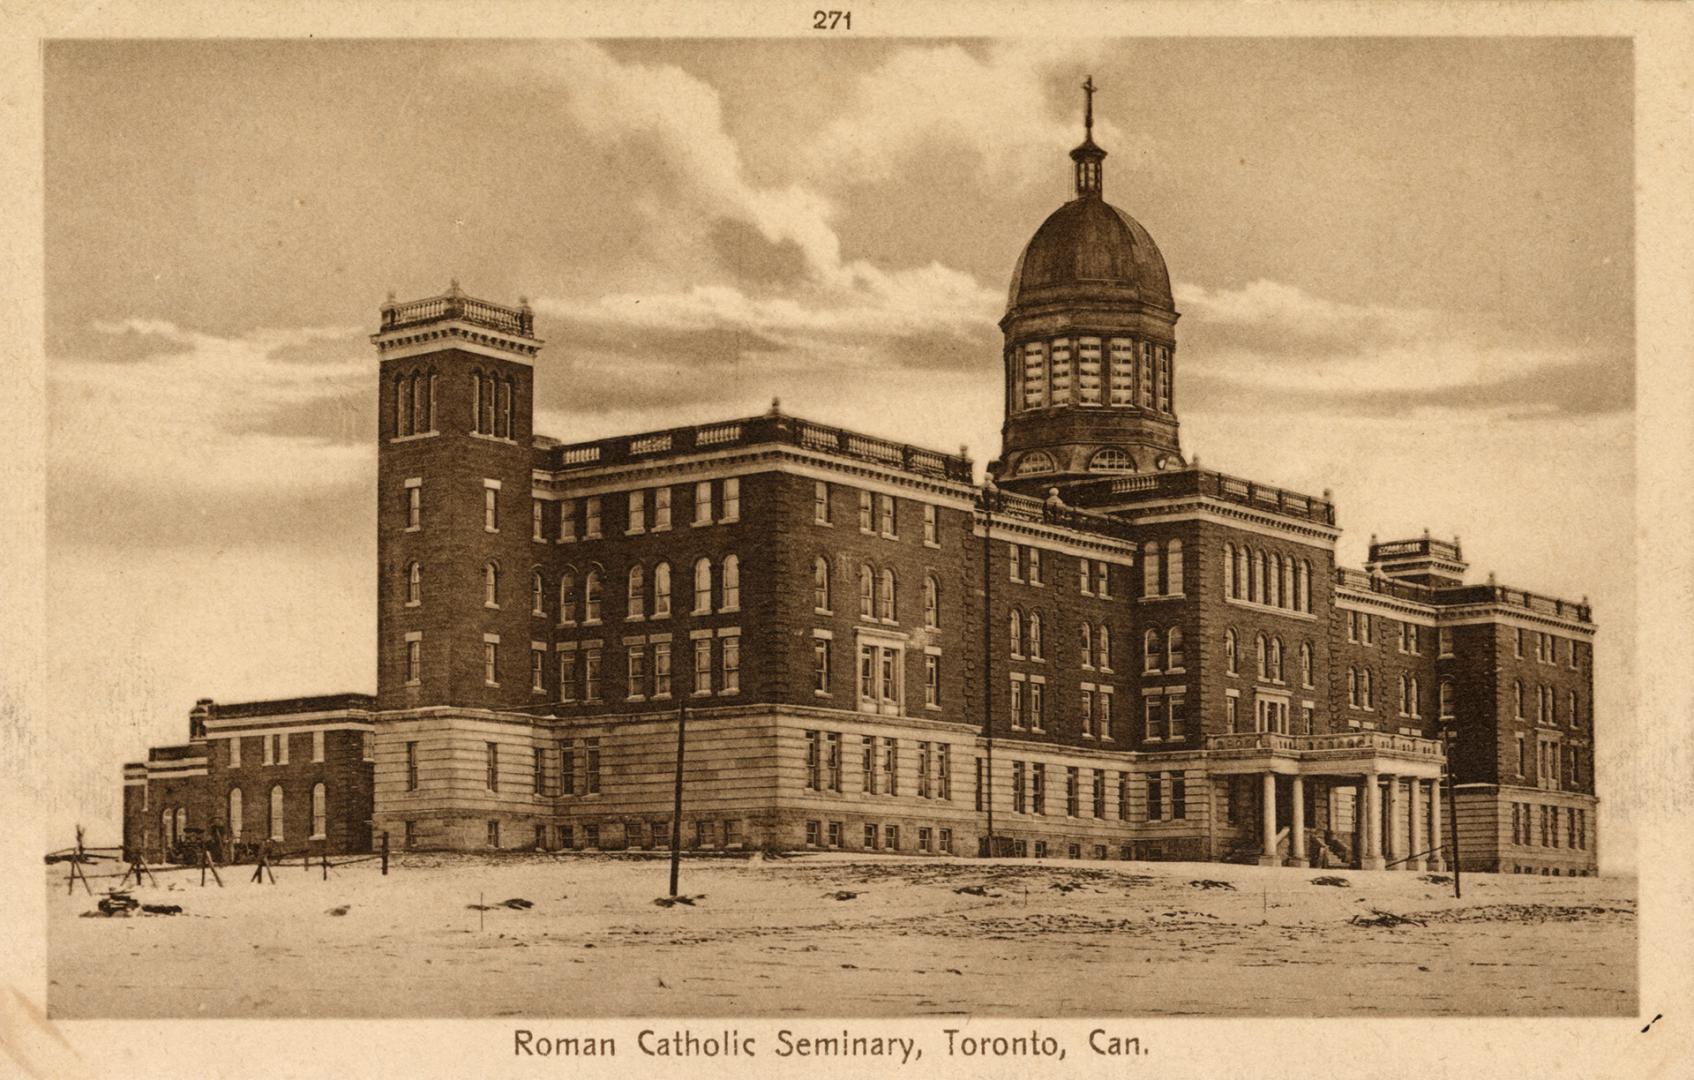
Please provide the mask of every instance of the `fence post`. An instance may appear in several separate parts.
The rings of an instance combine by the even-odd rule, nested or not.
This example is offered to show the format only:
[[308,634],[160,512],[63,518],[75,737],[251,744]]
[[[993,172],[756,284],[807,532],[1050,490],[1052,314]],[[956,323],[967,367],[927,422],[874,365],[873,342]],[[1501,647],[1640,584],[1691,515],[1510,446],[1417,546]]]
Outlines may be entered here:
[[321,857],[322,874],[323,880],[327,880],[330,865],[327,856],[327,843],[322,852]]
[[381,872],[382,876],[387,876],[389,867],[389,859],[390,841],[388,831],[383,831],[381,839]]

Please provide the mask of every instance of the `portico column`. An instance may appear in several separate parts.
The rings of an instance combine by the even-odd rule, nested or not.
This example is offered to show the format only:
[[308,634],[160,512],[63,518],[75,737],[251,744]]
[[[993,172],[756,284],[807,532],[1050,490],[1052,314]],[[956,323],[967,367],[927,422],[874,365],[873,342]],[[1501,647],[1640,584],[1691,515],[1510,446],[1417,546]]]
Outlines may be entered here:
[[1303,793],[1303,778],[1296,774],[1291,777],[1291,849],[1290,864],[1296,866],[1308,866],[1305,832],[1306,828]]
[[1277,861],[1276,856],[1276,796],[1275,773],[1267,771],[1262,778],[1262,853],[1259,861],[1261,865],[1275,865]]
[[1414,870],[1423,870],[1426,865],[1426,858],[1422,853],[1425,847],[1423,836],[1423,819],[1420,801],[1422,781],[1415,776],[1409,778],[1408,803],[1409,835],[1411,859],[1407,868]]
[[1361,784],[1364,804],[1363,854],[1360,862],[1363,869],[1383,869],[1383,859],[1380,852],[1381,793],[1378,788],[1378,775],[1374,772],[1363,775]]
[[[1401,777],[1389,774],[1386,778],[1386,801],[1383,807],[1386,845],[1385,855],[1388,862],[1393,863],[1400,859],[1406,854],[1403,850],[1404,833],[1399,830],[1396,823],[1400,800]],[[1393,869],[1403,869],[1400,865]]]
[[1448,867],[1444,845],[1444,839],[1442,820],[1442,801],[1441,780],[1439,778],[1431,780],[1429,810],[1432,845],[1438,849],[1432,858],[1431,865],[1433,869],[1445,871]]

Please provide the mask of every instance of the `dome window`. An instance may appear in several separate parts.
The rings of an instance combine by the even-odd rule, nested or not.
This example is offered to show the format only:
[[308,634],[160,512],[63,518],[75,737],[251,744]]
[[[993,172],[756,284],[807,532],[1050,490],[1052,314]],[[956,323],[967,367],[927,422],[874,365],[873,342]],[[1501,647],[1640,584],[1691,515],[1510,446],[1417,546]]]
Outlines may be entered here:
[[1055,465],[1051,456],[1044,452],[1036,452],[1024,456],[1019,462],[1014,475],[1023,476],[1055,472]]
[[1135,466],[1131,457],[1123,448],[1109,447],[1097,451],[1090,460],[1088,468],[1090,472],[1114,473],[1119,472],[1135,472]]

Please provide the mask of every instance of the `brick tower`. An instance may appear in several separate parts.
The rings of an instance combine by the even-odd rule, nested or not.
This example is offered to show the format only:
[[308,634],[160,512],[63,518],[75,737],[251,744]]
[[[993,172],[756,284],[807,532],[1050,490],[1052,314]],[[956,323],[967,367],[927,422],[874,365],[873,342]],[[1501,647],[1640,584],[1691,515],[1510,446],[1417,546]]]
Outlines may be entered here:
[[444,295],[381,307],[381,329],[371,337],[380,357],[378,494],[379,634],[378,702],[381,709],[439,706],[498,708],[530,704],[529,653],[532,563],[531,510],[533,362],[541,344],[533,335],[533,316],[526,302],[515,308],[467,297],[455,281]]

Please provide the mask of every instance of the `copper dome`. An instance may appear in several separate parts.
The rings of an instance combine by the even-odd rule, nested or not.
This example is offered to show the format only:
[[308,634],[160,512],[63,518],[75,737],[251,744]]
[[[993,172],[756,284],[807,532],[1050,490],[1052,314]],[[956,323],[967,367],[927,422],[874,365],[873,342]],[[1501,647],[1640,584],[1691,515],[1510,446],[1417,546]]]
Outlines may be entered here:
[[1008,299],[1008,311],[1053,301],[1100,299],[1119,302],[1129,301],[1169,310],[1174,308],[1168,272],[1163,257],[1146,229],[1132,217],[1095,195],[1083,195],[1061,206],[1042,223],[1018,260],[1012,276]]

